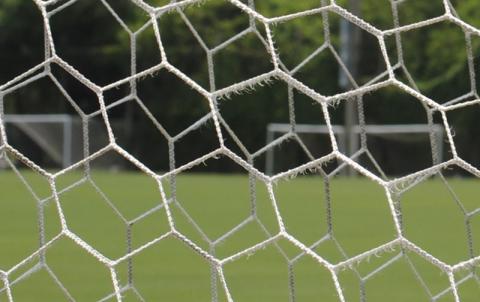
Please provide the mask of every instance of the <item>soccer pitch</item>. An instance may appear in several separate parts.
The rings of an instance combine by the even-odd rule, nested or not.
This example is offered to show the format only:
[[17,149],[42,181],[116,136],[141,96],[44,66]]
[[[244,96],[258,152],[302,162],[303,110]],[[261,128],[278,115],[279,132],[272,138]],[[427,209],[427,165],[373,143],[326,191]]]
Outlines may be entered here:
[[[325,237],[328,231],[324,180],[318,176],[299,176],[292,180],[278,182],[273,189],[287,231],[308,246],[324,238],[313,250],[333,264],[395,239],[392,218],[383,189],[368,179],[332,179],[328,187],[331,193],[332,237]],[[82,173],[74,172],[57,178],[60,201],[69,229],[110,259],[117,259],[127,252],[127,220],[132,224],[130,234],[133,250],[169,231],[157,183],[148,177],[137,173],[95,171],[91,173],[94,183],[82,179]],[[210,251],[204,236],[214,241],[249,217],[252,210],[250,189],[255,186],[257,220],[251,219],[239,230],[216,244],[215,255],[221,260],[267,239],[269,234],[276,234],[278,230],[270,199],[263,182],[250,183],[246,175],[187,174],[176,177],[177,199],[183,208],[170,204],[176,227],[184,235],[206,251]],[[296,301],[339,301],[329,272],[309,256],[301,256],[301,251],[285,239],[280,239],[257,251],[250,253],[224,265],[225,278],[234,301],[289,301],[289,285],[292,275]],[[128,280],[128,266],[132,265],[132,281],[146,301],[211,301],[211,270],[208,262],[178,238],[168,237],[135,255],[130,263],[123,260],[117,268],[122,287]],[[437,268],[414,253],[405,251],[405,256],[398,249],[385,251],[337,273],[347,301],[360,301],[360,276],[365,278],[366,301],[429,301],[429,295],[436,296],[449,287],[448,277]],[[448,189],[439,179],[425,181],[401,196],[402,219],[406,237],[448,265],[469,259],[469,247],[464,214]],[[38,208],[34,197],[20,178],[10,171],[0,172],[0,269],[7,271],[36,250],[39,244]],[[45,255],[48,267],[76,301],[96,301],[113,292],[109,270],[67,237],[62,237],[47,249]],[[66,301],[65,296],[46,268],[35,269],[38,257],[11,272],[12,294],[16,301]],[[447,180],[468,212],[478,207],[478,180],[457,178]],[[60,225],[54,201],[50,199],[44,205],[46,241],[60,233]],[[20,170],[23,180],[28,182],[39,199],[48,199],[51,193],[47,182],[35,174]],[[479,280],[471,278],[458,286],[461,301],[478,301],[480,294]],[[480,217],[471,220],[473,254],[480,255]],[[140,301],[130,289],[124,293],[124,301]],[[447,291],[435,301],[454,301],[452,291]],[[296,259],[290,278],[286,259]],[[166,195],[170,197],[172,183],[164,182]],[[225,295],[218,281],[219,301],[225,301]],[[455,275],[458,281],[469,275],[471,270]],[[0,301],[8,301],[4,289],[0,295]],[[202,235],[187,217],[187,213],[201,230]],[[24,272],[35,271],[26,278]],[[117,215],[107,200],[118,210]],[[100,195],[93,183],[104,193]]]

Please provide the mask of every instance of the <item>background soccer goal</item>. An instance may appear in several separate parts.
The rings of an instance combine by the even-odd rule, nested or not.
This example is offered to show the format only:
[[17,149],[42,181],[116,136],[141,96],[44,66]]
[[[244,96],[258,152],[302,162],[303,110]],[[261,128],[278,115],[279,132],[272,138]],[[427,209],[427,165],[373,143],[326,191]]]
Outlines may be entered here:
[[[371,135],[381,137],[392,140],[399,140],[403,143],[408,142],[418,142],[418,135],[427,134],[426,140],[435,139],[437,146],[435,157],[441,161],[443,157],[444,132],[442,126],[437,124],[433,125],[409,124],[405,125],[365,125],[352,127],[350,137],[347,137],[346,131],[344,126],[336,125],[332,125],[331,129],[337,139],[339,147],[339,151],[348,154],[352,154],[351,158],[354,159],[363,153],[369,151],[368,148],[360,148],[360,134]],[[269,124],[267,127],[267,145],[271,144],[275,141],[275,145],[281,145],[283,140],[294,139],[302,140],[302,135],[313,135],[318,141],[318,135],[329,135],[330,129],[324,125],[311,125],[303,124],[297,125],[292,129],[291,124]],[[265,171],[267,175],[273,175],[275,170],[275,149],[269,148],[266,155],[266,162]],[[374,163],[381,169],[386,163]],[[274,140],[278,134],[281,134],[280,139]],[[350,146],[350,150],[346,150],[346,146]],[[346,143],[349,139],[350,144]],[[432,134],[432,136],[427,135]]]
[[392,302],[409,301],[464,302],[480,300],[480,142],[478,80],[478,55],[480,51],[480,3],[476,0],[122,0],[5,0],[0,2],[0,293],[0,301],[287,301]]

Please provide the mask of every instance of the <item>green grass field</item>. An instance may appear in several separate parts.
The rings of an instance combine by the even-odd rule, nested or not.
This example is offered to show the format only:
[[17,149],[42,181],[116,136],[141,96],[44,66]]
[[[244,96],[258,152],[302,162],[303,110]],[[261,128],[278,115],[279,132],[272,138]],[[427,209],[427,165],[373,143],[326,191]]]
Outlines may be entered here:
[[[157,183],[146,176],[135,173],[93,172],[93,181],[104,194],[99,194],[91,183],[85,182],[66,192],[61,190],[81,179],[81,173],[75,172],[57,178],[60,201],[69,229],[106,256],[114,260],[127,252],[127,225],[119,215],[132,222],[131,235],[134,249],[169,231],[164,209],[160,209],[141,219],[140,215],[161,204]],[[314,251],[332,263],[344,260],[340,248],[350,257],[395,239],[394,227],[383,188],[365,179],[341,179],[333,179],[330,184],[333,233],[334,240],[325,240]],[[169,237],[135,255],[132,260],[134,285],[147,301],[211,301],[210,264],[177,238]],[[453,264],[469,259],[469,249],[464,215],[443,183],[437,180],[428,180],[404,194],[401,199],[404,226],[406,237],[446,263]],[[178,176],[176,186],[177,199],[207,237],[213,241],[249,217],[252,210],[248,178],[242,175],[185,174]],[[257,301],[270,302],[289,301],[289,277],[286,257],[293,258],[301,252],[287,240],[283,239],[225,265],[224,272],[231,293],[235,301]],[[36,250],[39,244],[38,206],[33,195],[14,172],[0,172],[0,268],[6,271]],[[322,178],[301,176],[293,180],[280,182],[273,189],[288,232],[308,246],[327,234],[327,215],[324,184]],[[112,292],[112,283],[107,269],[67,237],[63,237],[46,250],[47,265],[77,301],[96,301]],[[366,302],[430,301],[429,295],[415,275],[405,256],[369,277],[365,283]],[[264,228],[255,219],[217,245],[214,252],[218,258],[225,258],[266,239],[265,230],[273,234],[279,231],[264,183],[256,182],[257,216]],[[293,265],[296,301],[338,301],[330,274],[310,257],[302,256]],[[12,285],[12,293],[16,301],[63,301],[67,300],[47,270],[42,269]],[[374,256],[338,274],[347,301],[360,301],[360,283],[357,275],[366,276],[400,253],[399,248]],[[433,296],[448,288],[448,279],[439,269],[411,252],[405,252]],[[468,212],[480,207],[478,181],[470,179],[448,179]],[[179,231],[208,252],[209,244],[188,220],[180,208],[172,204],[172,214]],[[61,232],[55,203],[50,200],[43,205],[46,241]],[[47,182],[32,172],[20,171],[40,200],[52,194]],[[480,284],[474,279],[470,279],[458,287],[462,301],[480,301]],[[476,215],[471,222],[474,255],[480,255],[480,216]],[[37,258],[13,271],[8,277],[11,283],[38,263]],[[127,282],[127,263],[123,262],[117,269],[122,285]],[[125,301],[140,301],[131,290],[124,294]],[[454,301],[452,293],[448,292],[436,301]],[[219,283],[219,301],[225,301],[225,295]],[[164,183],[166,194],[170,197],[172,190],[169,183]],[[118,210],[117,215],[106,201],[106,197]],[[468,271],[456,275],[457,280],[469,275]],[[0,301],[7,301],[6,292],[2,291]]]

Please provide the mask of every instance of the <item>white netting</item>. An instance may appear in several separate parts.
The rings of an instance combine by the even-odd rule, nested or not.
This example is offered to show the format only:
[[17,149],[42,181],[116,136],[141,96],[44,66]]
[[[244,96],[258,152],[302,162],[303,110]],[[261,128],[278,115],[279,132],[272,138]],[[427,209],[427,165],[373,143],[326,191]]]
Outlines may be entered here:
[[[344,270],[352,268],[360,283],[360,301],[369,301],[364,287],[372,277],[402,258],[408,262],[418,282],[433,302],[451,294],[456,302],[461,300],[458,289],[461,284],[473,280],[478,284],[479,278],[475,268],[480,262],[480,256],[475,253],[471,222],[480,212],[480,208],[470,209],[464,206],[461,199],[451,191],[464,219],[465,233],[456,235],[466,236],[468,259],[452,264],[446,263],[414,243],[405,234],[400,199],[403,193],[437,174],[448,187],[442,172],[456,166],[475,177],[480,177],[480,171],[458,155],[453,132],[446,114],[461,108],[470,108],[479,104],[475,79],[472,37],[480,37],[480,30],[462,20],[449,0],[442,0],[443,14],[404,25],[399,20],[398,7],[410,1],[390,0],[393,27],[381,30],[337,4],[335,0],[324,0],[316,7],[281,16],[267,17],[255,9],[255,0],[224,0],[227,4],[237,8],[249,19],[248,28],[211,46],[197,30],[183,10],[189,9],[192,14],[208,2],[204,0],[173,1],[162,6],[153,6],[142,0],[129,0],[133,5],[142,10],[149,19],[136,30],[132,30],[106,0],[99,1],[110,13],[128,35],[131,50],[130,75],[117,81],[104,85],[99,85],[80,72],[81,68],[66,61],[56,50],[56,39],[52,32],[51,19],[82,0],[33,0],[43,16],[45,35],[45,61],[0,86],[0,142],[1,158],[29,188],[38,205],[40,247],[32,254],[0,272],[3,283],[1,290],[11,302],[16,298],[11,288],[41,269],[45,269],[69,301],[76,299],[51,268],[45,253],[60,240],[68,238],[95,258],[109,271],[114,291],[101,301],[116,298],[119,302],[128,290],[138,299],[144,301],[141,291],[136,288],[135,263],[132,259],[168,238],[176,238],[204,258],[211,267],[212,302],[219,299],[219,292],[223,292],[228,301],[235,301],[224,273],[224,267],[240,258],[254,254],[266,247],[274,245],[284,257],[288,267],[289,280],[288,287],[291,301],[296,301],[297,285],[294,270],[297,261],[305,256],[311,257],[330,274],[336,293],[332,300],[347,301],[338,275]],[[348,156],[339,151],[331,120],[331,109],[343,102],[354,102],[358,112],[359,129],[366,129],[362,97],[386,87],[393,87],[418,100],[424,106],[428,122],[432,127],[430,135],[432,166],[393,180],[387,177],[368,148],[366,131],[360,131],[360,149]],[[4,99],[16,91],[42,78],[50,78],[82,120],[84,136],[83,159],[58,172],[49,172],[10,145],[4,121]],[[251,213],[244,221],[217,237],[209,236],[188,212],[177,197],[176,176],[217,157],[227,158],[247,171],[250,179]],[[471,85],[469,93],[441,104],[423,94],[411,77],[404,59],[401,34],[431,26],[438,23],[450,23],[462,30],[465,37],[466,55]],[[347,255],[334,235],[336,227],[332,214],[329,181],[347,166],[383,189],[395,232],[393,240],[354,255]],[[244,145],[222,114],[222,103],[238,94],[254,93],[256,89],[275,81],[287,84],[291,131],[254,152]],[[107,257],[71,229],[63,210],[62,195],[88,181],[121,220],[127,231],[125,239],[127,252],[118,257]],[[126,218],[91,176],[90,163],[108,153],[116,153],[158,184],[161,203],[132,218]],[[203,97],[208,104],[209,112],[176,135],[170,134],[137,94],[137,82],[164,71],[173,75]],[[291,233],[284,222],[284,213],[279,209],[275,192],[276,183],[311,173],[319,175],[325,184],[325,214],[326,234],[314,243],[305,243]],[[156,173],[118,144],[109,116],[111,111],[126,102],[136,102],[158,130],[158,135],[167,140],[169,172]],[[329,26],[329,14],[348,21],[377,40],[385,70],[362,85],[357,83],[333,45]],[[177,14],[206,54],[209,83],[206,89],[171,63],[166,52],[157,20],[169,14]],[[249,34],[255,35],[268,54],[272,65],[269,71],[218,89],[215,62],[215,55]],[[274,28],[288,22],[314,15],[322,18],[323,29],[317,33],[322,36],[325,42],[292,68],[287,67],[282,60],[282,50],[273,34]],[[320,157],[314,155],[296,132],[295,102],[296,92],[306,96],[319,107],[328,130],[331,152]],[[348,80],[351,89],[327,96],[310,87],[296,76],[310,62],[327,52],[332,55]],[[256,160],[270,150],[292,140],[297,142],[308,158],[308,162],[270,177],[255,167]],[[208,123],[212,122],[219,147],[182,165],[176,162],[176,145],[187,136]],[[98,110],[88,113],[79,107],[52,72],[53,66],[63,70],[93,92],[98,100]],[[253,222],[259,225],[266,239],[241,249],[226,257],[216,257],[216,249],[220,244]],[[137,246],[133,245],[132,225],[156,212],[166,213],[169,229],[164,233]],[[146,69],[138,70],[137,39],[146,31],[152,29],[155,36],[160,62]],[[413,253],[446,274],[449,284],[439,292],[431,290],[410,259]],[[272,234],[257,215],[256,181],[266,186],[278,231]],[[17,168],[15,160],[46,178],[52,194],[44,198],[37,195]],[[109,144],[92,153],[88,141],[96,135],[89,132],[89,122],[100,118],[104,122]],[[451,159],[436,158],[437,142],[433,128],[433,115],[441,116]],[[373,269],[368,275],[355,270],[355,265],[375,255],[380,255],[395,250],[399,252],[397,256]],[[173,208],[181,213],[207,244],[206,248],[177,228]],[[50,203],[56,206],[61,227],[58,234],[46,236],[48,222],[43,215],[44,209]],[[316,249],[325,241],[332,241],[341,252],[343,260],[335,262],[326,260]],[[69,186],[59,186],[58,179],[71,172],[83,168],[83,177]],[[130,92],[127,96],[107,104],[104,98],[110,91],[126,86]],[[298,249],[300,253],[292,256],[282,250],[282,239]],[[127,281],[119,277],[119,266],[128,263]],[[393,41],[396,57],[393,63],[386,40]],[[362,167],[360,157],[369,159],[374,170]],[[336,168],[329,170],[323,167],[333,162],[339,162]],[[32,262],[36,263],[32,268],[22,273],[25,265]],[[225,144],[227,140],[236,147],[235,151]]]

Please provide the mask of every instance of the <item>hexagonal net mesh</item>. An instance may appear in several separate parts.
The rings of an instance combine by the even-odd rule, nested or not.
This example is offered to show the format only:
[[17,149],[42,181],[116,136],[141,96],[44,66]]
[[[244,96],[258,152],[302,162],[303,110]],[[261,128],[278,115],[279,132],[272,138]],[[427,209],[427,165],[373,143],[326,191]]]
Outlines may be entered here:
[[[331,284],[332,292],[327,301],[377,301],[368,295],[369,283],[400,261],[404,261],[416,284],[432,302],[448,297],[461,302],[460,286],[473,281],[478,288],[480,282],[476,268],[480,261],[474,242],[473,219],[479,216],[480,208],[468,206],[443,174],[454,168],[478,179],[480,171],[457,151],[449,113],[478,106],[473,39],[480,35],[480,30],[461,19],[450,0],[439,1],[441,14],[409,22],[402,22],[398,9],[414,0],[388,0],[392,24],[386,29],[381,29],[364,17],[354,14],[334,0],[322,0],[311,6],[293,2],[288,5],[291,11],[268,17],[258,0],[226,0],[218,2],[236,10],[248,21],[235,35],[216,40],[208,38],[208,27],[192,20],[212,1],[198,0],[173,0],[162,5],[140,0],[129,0],[134,8],[142,12],[146,20],[134,30],[109,1],[99,0],[97,4],[106,9],[127,36],[130,60],[123,63],[129,67],[128,74],[105,84],[93,79],[58,51],[53,19],[65,13],[83,0],[33,0],[43,19],[45,60],[0,86],[0,156],[35,199],[40,244],[33,252],[1,270],[2,292],[9,301],[15,301],[15,287],[43,269],[66,300],[78,300],[65,281],[49,263],[57,256],[48,254],[62,240],[70,242],[96,260],[109,273],[112,290],[100,301],[130,299],[142,301],[149,300],[136,285],[140,278],[156,278],[136,268],[136,258],[173,238],[207,263],[209,268],[211,301],[223,300],[236,301],[236,294],[250,289],[232,286],[225,269],[232,263],[260,254],[267,248],[275,249],[287,268],[284,286],[290,301],[301,300],[301,279],[295,267],[307,257],[327,273],[322,284]],[[82,156],[73,164],[59,171],[49,171],[12,144],[4,121],[9,96],[44,78],[50,80],[79,117],[83,141]],[[371,150],[366,125],[370,115],[363,100],[383,89],[393,89],[418,103],[431,129],[428,138],[431,165],[396,178],[389,178]],[[403,38],[409,33],[438,25],[449,24],[461,32],[470,87],[467,93],[444,102],[423,93],[411,74],[406,59]],[[246,218],[225,230],[206,230],[183,202],[179,184],[182,175],[218,158],[225,159],[248,174],[249,211]],[[453,261],[445,261],[410,237],[408,224],[412,211],[400,200],[434,176],[448,193],[462,224],[461,231],[452,236],[466,239],[460,248],[467,256]],[[288,109],[289,132],[252,151],[235,128],[250,121],[246,117],[236,117],[225,109],[238,96],[244,101],[261,90],[282,89],[286,87],[285,102]],[[129,218],[96,178],[92,163],[112,152],[155,184],[159,201]],[[183,88],[199,96],[205,104],[205,112],[174,135],[139,93],[139,83],[164,72],[183,84]],[[113,255],[84,238],[72,226],[75,220],[87,218],[98,209],[94,205],[86,212],[77,211],[75,219],[66,212],[63,199],[86,183],[116,217],[126,231],[118,242],[126,248],[119,254]],[[145,120],[151,121],[158,136],[167,144],[167,172],[157,172],[120,144],[113,120],[114,110],[128,102],[137,104]],[[375,208],[384,208],[383,217],[391,227],[393,236],[358,248],[342,244],[341,236],[367,242],[369,235],[362,236],[355,232],[356,227],[342,228],[342,220],[351,217],[375,220],[374,213],[362,210],[362,205],[347,204],[344,208],[335,202],[346,191],[352,191],[353,198],[358,187],[345,180],[334,181],[347,167],[364,179],[362,186],[377,188],[382,200]],[[338,37],[332,24],[336,17],[370,38],[378,55],[382,71],[366,80],[358,79],[343,55],[338,52]],[[198,45],[206,58],[207,84],[175,65],[183,63],[169,53],[161,19],[176,17]],[[257,64],[268,64],[266,71],[225,84],[226,74],[236,74],[235,70],[221,71],[217,65],[217,56],[246,37],[252,37],[259,43],[246,45],[245,51],[254,48],[265,54]],[[317,155],[295,128],[302,117],[296,114],[301,97],[319,112],[318,123],[323,123],[328,129],[327,153]],[[333,111],[346,103],[355,104],[359,129],[359,149],[349,155],[339,150],[333,123]],[[331,56],[347,83],[341,91],[323,91],[312,86],[301,74],[310,64],[325,55]],[[292,63],[282,45],[282,26],[312,20],[292,32],[297,35],[312,28],[323,40],[319,46],[306,51],[303,60]],[[306,160],[268,176],[257,164],[267,151],[295,142]],[[217,145],[208,152],[180,160],[177,146],[187,137],[208,124]],[[90,112],[79,105],[56,75],[59,69],[94,94],[96,109]],[[138,243],[135,236],[143,236],[133,230],[137,223],[159,212],[165,219],[165,230]],[[225,254],[218,251],[224,244],[253,224],[259,229],[260,238]],[[300,187],[287,207],[281,199],[276,187],[310,177],[320,179],[319,185]],[[309,220],[309,207],[301,202],[303,191],[314,190],[323,185],[323,205],[317,219]],[[158,62],[144,69],[139,42],[146,31],[151,31]],[[442,288],[432,289],[418,265],[419,261],[443,274],[446,280]],[[438,143],[434,129],[435,116],[442,126],[451,157],[447,159],[437,157]],[[50,194],[39,196],[19,165],[46,180]],[[106,144],[92,151],[91,142],[96,136],[91,125],[95,119],[106,131]],[[360,285],[353,299],[349,298],[341,276],[348,269]],[[357,267],[372,257],[395,253],[391,257],[366,272]],[[250,110],[275,113],[275,103],[257,104],[263,99],[257,98]],[[307,224],[307,228],[323,230],[320,236],[299,232],[292,221]],[[51,236],[47,206],[53,207],[59,227]],[[321,250],[328,241],[339,256],[335,260],[323,254]],[[110,101],[108,95],[120,88],[128,90],[127,96]],[[73,171],[79,171],[80,178],[65,185],[61,179]],[[266,207],[272,216],[270,227],[261,216]],[[219,193],[220,183],[206,188],[214,196]],[[219,219],[213,206],[202,211],[211,211],[209,220]],[[154,93],[160,98],[169,91],[159,90]],[[428,208],[426,216],[435,214],[435,208]],[[331,72],[318,69],[313,76]],[[264,198],[259,196],[259,187],[265,188]],[[342,213],[341,209],[352,209],[355,213]],[[223,202],[228,203],[231,197],[227,193]],[[104,231],[100,220],[97,232]],[[192,45],[186,44],[180,47],[188,50]],[[376,233],[378,224],[368,231]],[[270,94],[258,94],[268,100]],[[135,124],[129,124],[130,129],[135,132]],[[232,56],[243,56],[242,50]],[[222,18],[220,10],[214,18]],[[429,228],[418,223],[417,228]],[[132,189],[141,184],[131,183]],[[408,154],[407,161],[416,156]],[[268,205],[260,204],[265,199]]]

